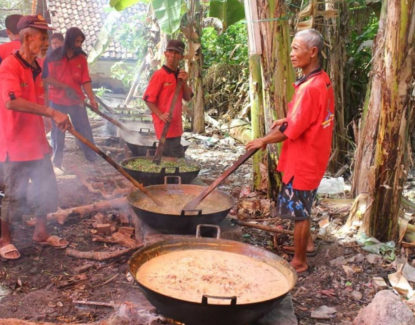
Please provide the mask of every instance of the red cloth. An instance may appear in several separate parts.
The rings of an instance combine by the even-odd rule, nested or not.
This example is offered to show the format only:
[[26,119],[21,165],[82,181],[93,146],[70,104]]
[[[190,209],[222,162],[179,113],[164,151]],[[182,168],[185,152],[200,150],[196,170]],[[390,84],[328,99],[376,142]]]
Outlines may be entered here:
[[61,60],[55,61],[50,61],[46,58],[44,65],[44,71],[42,75],[42,78],[51,77],[62,83],[66,84],[76,91],[79,98],[69,98],[63,89],[49,85],[48,95],[50,101],[60,105],[72,106],[73,105],[78,105],[83,102],[85,96],[81,88],[82,85],[91,81],[86,57],[82,53],[69,59],[65,55]]
[[294,84],[295,90],[292,100],[288,105],[287,121],[288,125],[283,133],[289,138],[284,141],[278,165],[278,170],[283,172],[283,181],[286,185],[294,176],[293,188],[297,190],[313,190],[317,188],[323,176],[327,166],[331,148],[332,133],[334,121],[334,92],[328,75],[323,70],[318,70],[310,75],[299,83]]
[[15,52],[20,48],[21,44],[19,40],[14,40],[16,41],[11,41],[0,45],[0,62],[2,62],[6,57]]
[[[175,90],[177,81],[176,74],[177,73],[164,66],[162,68],[156,71],[153,75],[143,96],[143,98],[146,102],[155,103],[161,112],[168,112]],[[182,109],[183,87],[179,93],[168,132],[166,138],[180,137],[183,133],[182,120]],[[164,125],[164,124],[153,112],[153,122],[157,138],[160,139]]]
[[0,66],[0,161],[4,162],[7,158],[11,161],[26,161],[43,159],[45,155],[52,151],[46,138],[43,120],[41,116],[29,113],[19,112],[7,109],[5,104],[9,101],[12,94],[17,98],[22,98],[34,103],[41,104],[44,100],[44,93],[42,80],[40,74],[34,79],[32,69],[14,54],[7,57]]

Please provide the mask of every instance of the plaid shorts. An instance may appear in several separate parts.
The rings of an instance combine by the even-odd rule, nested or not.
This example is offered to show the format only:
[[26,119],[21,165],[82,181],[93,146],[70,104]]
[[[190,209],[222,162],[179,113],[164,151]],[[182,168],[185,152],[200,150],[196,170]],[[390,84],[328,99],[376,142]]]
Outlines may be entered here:
[[291,219],[297,221],[306,220],[310,218],[312,205],[316,195],[317,189],[313,190],[306,191],[300,190],[296,190],[292,188],[293,179],[287,184],[283,184],[280,194],[278,195],[277,208],[277,216],[286,219]]

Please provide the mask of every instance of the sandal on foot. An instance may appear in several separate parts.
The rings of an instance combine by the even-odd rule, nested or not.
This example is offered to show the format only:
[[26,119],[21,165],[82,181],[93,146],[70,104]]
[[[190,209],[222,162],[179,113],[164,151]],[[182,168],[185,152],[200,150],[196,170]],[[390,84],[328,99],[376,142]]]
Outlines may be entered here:
[[[0,248],[0,256],[5,259],[12,260],[14,260],[20,258],[20,253],[16,247],[12,244],[8,244]],[[17,257],[9,256],[13,254],[10,253],[14,253],[15,252],[17,253]]]
[[62,249],[66,248],[69,244],[69,242],[64,239],[59,237],[55,235],[51,235],[44,241],[33,241],[37,244],[44,246],[51,246],[58,249]]

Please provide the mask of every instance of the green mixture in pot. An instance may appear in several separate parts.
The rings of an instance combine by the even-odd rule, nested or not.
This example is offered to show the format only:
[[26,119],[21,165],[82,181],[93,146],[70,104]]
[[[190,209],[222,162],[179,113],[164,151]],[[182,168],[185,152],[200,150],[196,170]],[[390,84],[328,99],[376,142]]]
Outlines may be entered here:
[[156,173],[160,172],[162,168],[166,168],[166,173],[174,173],[176,168],[179,167],[179,172],[191,172],[196,171],[200,168],[198,166],[189,164],[185,159],[181,158],[172,160],[173,159],[168,159],[162,158],[162,159],[159,165],[153,163],[151,158],[136,158],[123,163],[123,166],[129,169],[135,170],[143,172]]

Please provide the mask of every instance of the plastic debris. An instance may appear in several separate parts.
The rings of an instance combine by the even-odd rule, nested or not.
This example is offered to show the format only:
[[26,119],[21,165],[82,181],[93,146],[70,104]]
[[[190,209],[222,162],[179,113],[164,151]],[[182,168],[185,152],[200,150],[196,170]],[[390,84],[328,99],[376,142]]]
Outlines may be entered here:
[[345,185],[343,177],[334,178],[324,177],[321,181],[317,191],[318,194],[340,194],[344,193],[345,189]]
[[386,260],[391,261],[395,260],[395,243],[392,241],[387,242],[383,243],[373,237],[369,237],[363,233],[358,237],[357,241],[362,247],[362,249],[368,252],[380,255]]

